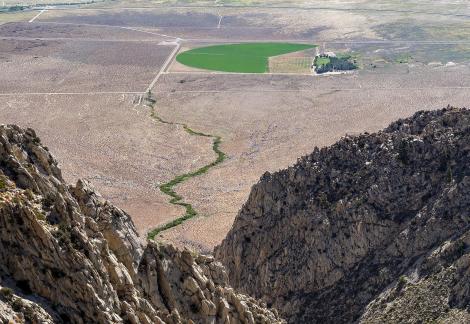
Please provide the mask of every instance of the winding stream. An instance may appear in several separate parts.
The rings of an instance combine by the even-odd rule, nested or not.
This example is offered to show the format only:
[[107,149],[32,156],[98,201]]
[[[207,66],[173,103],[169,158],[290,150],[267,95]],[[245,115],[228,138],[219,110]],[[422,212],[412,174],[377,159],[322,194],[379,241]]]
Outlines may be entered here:
[[185,131],[191,135],[196,136],[212,138],[212,149],[217,156],[214,161],[194,171],[178,175],[171,180],[158,186],[159,190],[170,197],[170,203],[174,205],[185,207],[185,213],[181,216],[148,232],[148,239],[154,239],[159,234],[164,231],[179,225],[188,220],[198,215],[198,214],[191,204],[184,201],[184,197],[175,192],[174,188],[179,184],[191,178],[199,176],[206,173],[212,168],[222,163],[226,159],[226,155],[220,148],[222,141],[220,136],[198,132],[189,127],[187,124],[167,121],[158,116],[155,109],[156,100],[152,97],[150,92],[148,91],[145,105],[151,109],[151,118],[163,124],[176,125],[182,126]]

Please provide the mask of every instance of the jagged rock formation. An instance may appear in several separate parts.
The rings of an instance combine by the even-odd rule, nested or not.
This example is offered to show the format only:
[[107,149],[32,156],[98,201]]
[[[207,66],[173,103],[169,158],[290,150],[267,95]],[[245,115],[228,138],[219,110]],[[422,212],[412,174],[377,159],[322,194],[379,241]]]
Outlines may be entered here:
[[23,130],[15,126],[0,126],[0,322],[55,323],[283,323],[276,314],[252,298],[239,294],[227,285],[227,276],[221,264],[208,257],[193,255],[188,251],[179,251],[170,246],[150,243],[145,248],[140,241],[130,217],[123,211],[111,205],[95,192],[87,181],[79,181],[76,186],[66,186],[56,162],[31,129]]
[[31,301],[14,295],[12,290],[10,288],[0,287],[0,323],[42,323],[47,324],[54,323],[54,318],[36,301]]
[[470,110],[449,108],[438,111],[417,113],[411,118],[397,121],[381,132],[353,137],[347,136],[328,148],[317,149],[310,155],[301,158],[294,167],[272,174],[265,174],[253,189],[247,202],[240,211],[228,236],[216,250],[216,257],[228,268],[231,285],[276,307],[289,323],[428,323],[432,322],[455,323],[469,323],[470,302]]

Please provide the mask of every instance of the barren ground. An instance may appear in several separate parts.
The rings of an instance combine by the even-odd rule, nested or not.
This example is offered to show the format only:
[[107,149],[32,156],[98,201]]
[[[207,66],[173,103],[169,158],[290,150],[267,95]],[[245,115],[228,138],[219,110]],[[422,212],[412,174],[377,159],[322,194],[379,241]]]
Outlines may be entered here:
[[[201,7],[185,7],[178,1],[130,1],[104,2],[86,7],[45,11],[32,23],[27,23],[37,12],[33,11],[0,16],[0,121],[34,128],[59,161],[67,181],[74,182],[79,178],[89,179],[105,197],[129,212],[141,233],[181,216],[183,210],[168,203],[168,197],[158,190],[158,185],[214,161],[211,139],[190,135],[180,126],[159,123],[151,118],[149,108],[139,104],[139,97],[153,80],[175,47],[177,36],[182,49],[234,41],[306,41],[320,45],[321,50],[351,53],[362,69],[351,74],[326,76],[217,74],[181,66],[173,61],[157,81],[153,90],[158,115],[169,121],[188,124],[192,129],[223,137],[222,149],[229,158],[205,174],[178,185],[176,191],[199,212],[199,216],[162,234],[159,238],[207,252],[222,240],[253,185],[265,171],[275,171],[293,164],[299,156],[311,152],[315,146],[329,145],[344,135],[379,130],[394,120],[424,109],[436,109],[447,105],[468,106],[470,101],[470,10],[464,1],[384,1],[380,6],[369,0],[343,1],[264,1],[262,7],[218,7],[208,1],[194,2]],[[256,5],[255,1],[219,1],[219,4]]]

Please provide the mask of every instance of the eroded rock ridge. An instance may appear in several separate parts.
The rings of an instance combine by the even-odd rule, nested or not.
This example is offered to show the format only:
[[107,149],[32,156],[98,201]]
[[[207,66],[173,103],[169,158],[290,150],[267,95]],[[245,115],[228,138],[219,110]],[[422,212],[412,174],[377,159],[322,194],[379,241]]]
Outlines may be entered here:
[[95,192],[87,181],[80,181],[74,186],[66,185],[55,160],[46,147],[42,145],[33,130],[11,126],[0,126],[0,323],[187,323],[283,323],[276,313],[254,299],[236,292],[227,283],[227,275],[224,268],[214,259],[153,242],[143,245],[128,214],[112,205]]
[[289,323],[435,323],[469,323],[470,285],[470,110],[449,107],[440,111],[419,112],[410,118],[397,121],[381,132],[352,137],[346,136],[332,146],[314,150],[312,154],[300,158],[294,166],[273,174],[266,173],[253,188],[249,198],[238,215],[231,230],[221,245],[216,248],[216,257],[228,268],[230,281],[233,286],[276,307]]

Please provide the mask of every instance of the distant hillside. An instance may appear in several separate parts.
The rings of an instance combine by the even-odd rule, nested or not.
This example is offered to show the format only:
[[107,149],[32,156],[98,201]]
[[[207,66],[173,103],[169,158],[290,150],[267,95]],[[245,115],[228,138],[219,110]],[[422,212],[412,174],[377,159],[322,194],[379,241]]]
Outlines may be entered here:
[[279,309],[282,315],[292,323],[470,323],[470,110],[449,108],[437,111],[416,113],[413,117],[395,122],[382,132],[354,137],[346,137],[330,147],[317,149],[310,155],[300,158],[295,166],[273,174],[266,173],[253,188],[249,198],[237,217],[231,230],[221,245],[216,248],[216,256],[228,269],[231,284]]
[[239,294],[227,285],[227,276],[223,267],[211,257],[201,256],[186,250],[180,251],[171,246],[149,242],[147,246],[141,244],[129,215],[107,202],[85,181],[79,181],[76,186],[66,186],[56,162],[31,129],[24,130],[15,126],[0,126],[0,323],[284,323],[274,312],[269,310],[252,298]]

